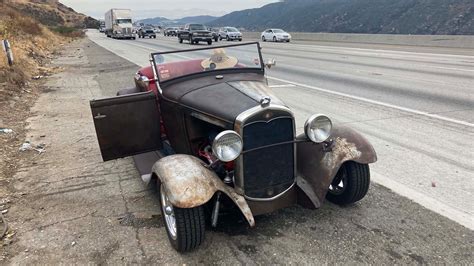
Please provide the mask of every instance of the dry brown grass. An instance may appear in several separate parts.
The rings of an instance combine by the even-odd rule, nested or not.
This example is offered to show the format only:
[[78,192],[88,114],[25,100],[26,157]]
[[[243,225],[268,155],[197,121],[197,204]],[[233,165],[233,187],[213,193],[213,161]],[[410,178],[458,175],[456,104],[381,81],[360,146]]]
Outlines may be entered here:
[[0,50],[0,102],[7,101],[22,89],[23,86],[35,75],[44,75],[45,70],[40,67],[49,61],[52,52],[62,43],[71,39],[65,39],[52,32],[47,28],[35,20],[20,13],[8,6],[0,3],[0,40],[4,39],[8,39],[11,45],[14,58],[14,66],[8,66],[6,56],[4,52]]

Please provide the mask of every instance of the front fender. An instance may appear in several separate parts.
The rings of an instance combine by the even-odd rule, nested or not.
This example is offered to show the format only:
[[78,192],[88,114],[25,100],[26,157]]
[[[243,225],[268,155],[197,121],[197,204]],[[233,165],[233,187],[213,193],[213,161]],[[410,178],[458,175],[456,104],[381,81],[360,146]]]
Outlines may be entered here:
[[194,156],[181,154],[178,154],[165,157],[157,161],[153,166],[152,171],[160,180],[164,187],[170,201],[175,206],[181,208],[193,208],[207,203],[218,190],[227,195],[239,208],[247,220],[249,224],[252,228],[255,224],[253,215],[244,197],[236,193],[232,187],[226,186],[215,173],[204,166],[203,162]]
[[[351,128],[342,126],[334,126],[332,132],[331,138],[333,141],[333,145],[331,151],[325,151],[322,144],[316,144],[309,141],[298,142],[297,147],[297,169],[298,171],[297,184],[310,199],[315,208],[319,208],[324,200],[328,191],[329,186],[342,164],[347,161],[352,161],[363,164],[373,163],[377,161],[377,157],[374,148],[365,137]],[[303,134],[297,137],[300,140],[307,137]]]

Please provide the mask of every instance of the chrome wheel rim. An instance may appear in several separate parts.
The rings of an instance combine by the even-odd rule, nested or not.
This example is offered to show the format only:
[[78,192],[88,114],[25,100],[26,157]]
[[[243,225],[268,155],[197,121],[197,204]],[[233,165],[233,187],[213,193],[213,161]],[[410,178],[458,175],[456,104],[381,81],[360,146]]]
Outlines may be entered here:
[[347,185],[347,171],[345,167],[342,167],[338,172],[336,175],[336,176],[329,187],[329,192],[334,195],[338,195],[342,194],[345,190]]
[[167,229],[171,237],[175,240],[177,236],[176,221],[176,220],[173,207],[171,203],[170,203],[163,186],[162,184],[160,187],[160,192],[162,211],[162,215],[164,216]]

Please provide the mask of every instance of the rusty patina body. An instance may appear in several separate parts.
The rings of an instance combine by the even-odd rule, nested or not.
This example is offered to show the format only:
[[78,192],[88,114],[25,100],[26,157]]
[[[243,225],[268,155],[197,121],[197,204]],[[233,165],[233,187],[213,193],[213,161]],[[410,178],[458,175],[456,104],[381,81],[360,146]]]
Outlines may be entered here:
[[[161,63],[157,60],[167,53],[153,54],[152,66],[140,69],[135,76],[136,88],[119,91],[117,97],[91,101],[92,111],[103,158],[107,160],[133,155],[139,172],[146,182],[157,181],[166,197],[166,204],[182,209],[194,209],[206,206],[213,209],[213,227],[217,221],[222,196],[240,210],[250,226],[255,226],[254,216],[266,213],[297,204],[310,208],[319,208],[327,197],[328,191],[346,180],[347,176],[335,178],[348,162],[356,163],[364,167],[366,189],[345,202],[358,201],[366,194],[369,185],[368,164],[375,162],[377,157],[372,145],[361,135],[351,128],[325,123],[332,128],[329,136],[318,142],[308,136],[313,117],[309,118],[305,126],[305,134],[296,136],[294,113],[272,91],[267,82],[262,57],[258,49],[258,57],[253,59],[254,66],[246,67],[240,61],[230,68],[218,69],[200,68],[211,59],[192,59],[181,62]],[[212,147],[219,134],[230,131],[240,137],[241,152],[230,161],[220,161]],[[163,210],[172,213],[172,208],[167,205]],[[315,119],[328,117],[314,115]],[[199,53],[204,49],[194,49]]]

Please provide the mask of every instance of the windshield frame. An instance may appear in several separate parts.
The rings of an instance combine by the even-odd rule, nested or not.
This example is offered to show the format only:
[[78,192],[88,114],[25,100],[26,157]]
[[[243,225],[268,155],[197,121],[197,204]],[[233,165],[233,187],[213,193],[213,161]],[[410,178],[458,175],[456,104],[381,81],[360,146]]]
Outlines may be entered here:
[[[265,63],[264,63],[261,51],[261,47],[259,42],[248,42],[244,43],[234,44],[229,45],[215,46],[202,48],[198,48],[179,50],[174,50],[162,52],[157,52],[151,53],[151,66],[153,71],[154,79],[156,82],[158,89],[161,93],[160,85],[173,83],[182,81],[194,78],[208,76],[213,76],[221,74],[244,73],[255,73],[265,75]],[[256,45],[259,58],[260,62],[260,67],[235,68],[231,68],[210,70],[199,72],[193,73],[186,75],[162,81],[159,78],[157,74],[158,72],[156,58],[157,55],[161,55],[184,52],[189,52],[205,50],[211,50],[219,48],[224,48],[242,46],[246,46],[248,45]]]

